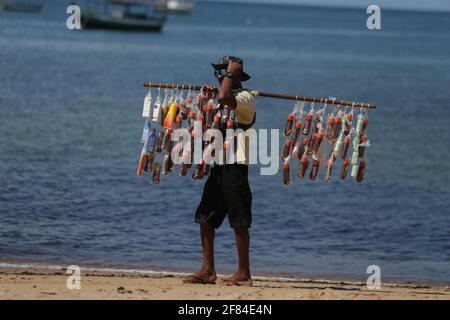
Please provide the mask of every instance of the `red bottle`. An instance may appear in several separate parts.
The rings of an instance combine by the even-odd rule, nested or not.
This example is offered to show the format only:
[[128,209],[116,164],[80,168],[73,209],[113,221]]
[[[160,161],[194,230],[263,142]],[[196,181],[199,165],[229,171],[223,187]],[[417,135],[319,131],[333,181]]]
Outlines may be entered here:
[[[358,146],[358,157],[364,157],[365,150],[365,146]],[[367,137],[366,135],[362,135],[360,138],[360,142],[361,144],[366,142],[367,141]]]
[[313,135],[315,136],[314,140],[313,149],[314,153],[317,153],[323,139],[324,135],[322,132],[320,132]]
[[340,172],[340,178],[341,180],[345,180],[347,176],[348,169],[349,167],[350,161],[349,159],[345,159],[343,162]]
[[295,129],[293,135],[293,139],[291,140],[293,140],[292,144],[293,146],[297,143],[298,139],[299,136],[301,132],[301,128],[302,124],[297,120],[295,125]]
[[316,159],[313,160],[313,165],[310,174],[310,180],[312,180],[312,181],[316,180],[318,173],[320,164],[320,160]]
[[329,117],[327,121],[327,123],[326,136],[328,140],[332,140],[333,138],[333,133],[334,119],[333,117]]
[[302,142],[301,143],[299,148],[298,159],[301,160],[304,153],[305,153],[306,147],[308,143],[308,138],[303,138]]
[[359,164],[358,171],[356,179],[357,182],[360,183],[363,181],[366,167],[367,165],[365,159],[362,159]]
[[304,154],[300,162],[300,166],[298,170],[297,174],[300,179],[303,179],[305,175],[310,162],[308,159],[308,157]]
[[305,124],[303,128],[302,132],[304,135],[308,135],[310,131],[312,119],[313,118],[312,114],[307,114]]
[[289,114],[287,118],[284,130],[284,134],[285,136],[289,136],[292,132],[293,123],[294,117],[294,115],[290,114]]
[[284,160],[289,157],[292,143],[292,141],[293,140],[287,139],[284,144],[284,147],[280,158],[283,160]]
[[286,186],[287,185],[291,184],[290,171],[290,169],[289,162],[285,162],[283,165],[283,182]]
[[349,136],[346,136],[344,139],[344,144],[342,149],[341,147],[341,159],[346,159],[348,152],[351,140],[350,140]]

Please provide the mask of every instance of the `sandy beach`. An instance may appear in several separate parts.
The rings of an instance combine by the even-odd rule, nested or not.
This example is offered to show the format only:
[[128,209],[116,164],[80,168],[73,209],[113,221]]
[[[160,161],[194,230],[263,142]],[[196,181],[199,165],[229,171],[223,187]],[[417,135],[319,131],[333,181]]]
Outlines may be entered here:
[[301,299],[437,299],[450,300],[450,286],[418,285],[394,283],[383,283],[380,290],[369,290],[365,283],[344,281],[296,279],[285,279],[254,277],[253,287],[233,287],[221,285],[220,280],[214,285],[194,285],[182,284],[182,276],[178,274],[162,273],[149,274],[89,271],[81,274],[81,290],[69,290],[66,285],[67,277],[64,270],[53,270],[49,271],[14,269],[0,269],[0,299],[99,299],[184,299],[188,300],[197,299],[251,300],[264,299],[280,299],[284,300]]

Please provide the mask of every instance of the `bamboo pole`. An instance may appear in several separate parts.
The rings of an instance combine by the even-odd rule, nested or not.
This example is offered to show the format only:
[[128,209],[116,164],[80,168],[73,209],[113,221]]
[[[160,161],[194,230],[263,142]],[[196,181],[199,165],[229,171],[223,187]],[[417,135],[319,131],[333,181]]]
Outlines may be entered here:
[[[255,96],[267,97],[274,98],[292,100],[310,102],[335,105],[356,107],[363,108],[368,108],[372,109],[377,108],[375,104],[366,103],[332,99],[328,98],[319,98],[300,96],[296,96],[274,93],[268,93],[255,90],[249,90]],[[144,83],[144,87],[153,88],[169,89],[188,90],[200,91],[202,88],[202,86],[187,85],[171,84],[166,84],[150,82]]]

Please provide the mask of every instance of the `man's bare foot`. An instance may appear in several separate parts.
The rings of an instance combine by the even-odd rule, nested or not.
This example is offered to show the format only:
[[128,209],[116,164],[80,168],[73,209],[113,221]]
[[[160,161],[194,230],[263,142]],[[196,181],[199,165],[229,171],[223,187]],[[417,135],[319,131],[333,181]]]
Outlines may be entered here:
[[233,285],[237,286],[246,285],[252,286],[252,281],[251,276],[249,273],[241,272],[237,271],[236,273],[231,276],[227,278],[222,279],[222,283],[225,285]]
[[215,284],[217,277],[215,271],[216,270],[204,271],[202,270],[194,274],[187,276],[183,278],[183,283],[190,284]]

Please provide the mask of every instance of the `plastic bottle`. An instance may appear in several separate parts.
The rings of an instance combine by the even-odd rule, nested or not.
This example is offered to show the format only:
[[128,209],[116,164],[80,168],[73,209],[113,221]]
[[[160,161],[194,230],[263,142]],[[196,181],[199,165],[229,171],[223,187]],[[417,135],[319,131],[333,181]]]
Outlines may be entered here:
[[299,135],[300,136],[302,124],[301,123],[298,119],[295,124],[295,127],[292,140],[293,140],[292,145],[295,145],[297,143],[298,139]]
[[311,155],[313,152],[313,146],[315,142],[315,134],[312,134],[309,139],[308,144],[307,151],[308,155]]
[[314,153],[317,153],[318,151],[324,136],[325,135],[321,132],[317,132],[319,133],[315,133],[314,136],[315,136],[314,139],[313,149]]
[[306,154],[303,154],[302,158],[300,162],[300,166],[298,170],[297,174],[300,179],[303,179],[305,175],[310,162]]
[[356,178],[356,180],[359,184],[360,183],[363,181],[366,167],[367,166],[366,161],[365,159],[361,159],[358,170]]
[[154,184],[159,184],[160,182],[161,166],[159,162],[156,162],[154,165],[153,169],[152,182]]
[[171,130],[166,130],[164,134],[162,144],[162,148],[163,150],[167,150],[168,145],[170,140],[171,140]]
[[146,163],[147,157],[147,153],[144,151],[142,151],[140,155],[138,166],[137,172],[137,176],[142,176],[145,163]]
[[303,138],[302,143],[301,141],[298,154],[298,158],[300,161],[302,157],[305,152],[307,144],[308,144],[308,138]]
[[293,140],[287,139],[284,144],[283,150],[280,158],[282,159],[280,160],[284,160],[289,157],[291,149],[292,141]]
[[197,164],[197,165],[193,173],[192,179],[193,178],[194,180],[198,180],[203,178],[203,173],[204,161],[202,160],[201,159],[199,164]]
[[174,121],[175,119],[176,113],[178,109],[178,105],[174,102],[172,102],[169,107],[167,114],[164,121],[163,126],[166,129],[171,129]]
[[330,115],[327,121],[326,136],[328,140],[332,140],[333,138],[333,133],[334,117],[333,117]]
[[312,120],[313,116],[310,112],[309,114],[307,114],[304,126],[302,132],[304,135],[308,135],[310,131],[311,125]]
[[158,135],[156,139],[155,150],[155,152],[161,152],[162,150],[162,146],[165,133],[161,130],[158,134]]
[[150,88],[144,100],[142,117],[143,116],[145,118],[150,118],[151,114],[152,96],[151,90]]
[[367,136],[366,135],[362,135],[360,139],[360,143],[358,147],[358,157],[364,157],[365,149],[365,145],[367,140]]
[[162,111],[162,106],[160,98],[160,95],[158,94],[157,98],[153,106],[151,120],[153,122],[158,122]]
[[152,153],[147,153],[147,159],[146,164],[144,168],[145,171],[148,172],[152,172],[153,168],[154,154]]
[[350,137],[348,136],[344,137],[343,146],[341,150],[341,159],[346,159],[348,152],[350,144]]
[[327,162],[327,165],[325,179],[328,182],[330,182],[332,177],[332,171],[334,163],[334,159],[333,154]]
[[313,159],[313,165],[310,174],[310,180],[315,181],[317,177],[320,165],[320,160],[318,159]]
[[347,176],[348,169],[350,164],[350,160],[349,159],[345,159],[341,167],[340,174],[340,178],[341,180],[345,180]]
[[291,184],[290,171],[290,169],[289,162],[285,162],[283,165],[283,182],[286,186],[287,185]]
[[289,136],[292,132],[293,123],[294,119],[294,115],[293,114],[289,114],[287,117],[286,124],[285,122],[284,134],[285,136]]
[[169,154],[165,154],[163,158],[162,171],[162,175],[167,175],[167,174],[169,170]]

